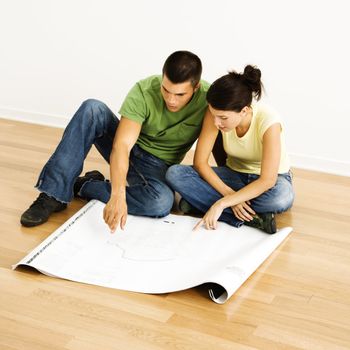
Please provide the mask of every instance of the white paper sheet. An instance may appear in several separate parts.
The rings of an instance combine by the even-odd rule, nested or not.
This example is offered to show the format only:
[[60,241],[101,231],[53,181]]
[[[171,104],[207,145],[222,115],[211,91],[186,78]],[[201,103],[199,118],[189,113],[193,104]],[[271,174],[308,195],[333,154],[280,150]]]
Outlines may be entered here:
[[208,282],[216,283],[222,292],[219,296],[214,290],[209,291],[210,296],[216,303],[224,303],[280,244],[293,229],[289,227],[280,230],[275,234],[269,235],[259,230],[245,226],[238,229],[220,222],[216,231],[201,228],[196,231],[191,231],[199,219],[194,217],[173,215],[158,219],[139,217],[129,215],[125,230],[111,234],[102,217],[104,204],[98,201],[92,200],[12,268],[22,265],[30,266],[47,275],[75,281],[119,289],[147,293],[165,293],[187,289]]

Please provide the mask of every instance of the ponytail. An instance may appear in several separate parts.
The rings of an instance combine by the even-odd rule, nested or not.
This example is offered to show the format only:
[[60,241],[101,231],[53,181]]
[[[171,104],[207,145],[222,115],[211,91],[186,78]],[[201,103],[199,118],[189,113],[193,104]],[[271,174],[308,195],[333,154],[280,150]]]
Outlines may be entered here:
[[250,106],[252,102],[253,96],[257,101],[261,98],[263,87],[261,80],[261,70],[251,65],[247,65],[245,68],[243,73],[239,73],[232,71],[218,79],[211,85],[207,93],[207,101],[213,108],[221,110],[230,110],[239,112],[246,106]]
[[252,92],[252,95],[258,100],[261,98],[263,86],[261,80],[261,70],[256,67],[249,65],[248,64],[245,68],[242,76],[246,84],[248,85]]

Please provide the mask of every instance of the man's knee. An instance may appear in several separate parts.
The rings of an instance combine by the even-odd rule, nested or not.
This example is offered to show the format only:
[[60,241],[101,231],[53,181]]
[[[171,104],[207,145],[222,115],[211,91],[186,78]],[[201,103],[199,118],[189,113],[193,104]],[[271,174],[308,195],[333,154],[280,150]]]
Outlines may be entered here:
[[81,106],[84,108],[90,109],[93,111],[101,108],[105,108],[107,107],[105,103],[99,100],[90,98],[84,101]]
[[103,102],[95,99],[86,99],[82,104],[80,108],[82,112],[82,113],[77,114],[84,118],[91,119],[97,121],[102,121],[101,118],[104,119],[107,115],[107,113],[106,113],[109,109],[107,105]]
[[111,117],[113,120],[113,114],[105,103],[95,99],[86,99],[82,104],[72,119],[72,121],[80,125],[85,125],[88,129],[92,128],[96,128],[97,136],[98,137],[102,136],[102,134],[111,121]]

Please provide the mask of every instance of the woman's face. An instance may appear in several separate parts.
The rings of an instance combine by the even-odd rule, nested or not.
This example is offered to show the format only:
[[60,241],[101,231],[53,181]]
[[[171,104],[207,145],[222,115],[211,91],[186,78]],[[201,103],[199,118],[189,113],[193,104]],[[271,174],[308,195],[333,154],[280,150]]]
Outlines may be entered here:
[[241,114],[245,112],[243,108],[241,112],[229,111],[224,111],[215,109],[210,105],[209,104],[209,109],[214,119],[214,123],[217,128],[221,131],[226,132],[233,130],[235,128],[240,125],[243,115]]

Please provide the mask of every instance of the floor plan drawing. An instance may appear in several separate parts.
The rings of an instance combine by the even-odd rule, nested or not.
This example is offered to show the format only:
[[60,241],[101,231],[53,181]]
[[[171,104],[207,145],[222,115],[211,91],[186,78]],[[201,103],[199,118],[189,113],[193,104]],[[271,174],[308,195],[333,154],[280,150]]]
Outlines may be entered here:
[[209,290],[209,294],[215,302],[224,303],[268,257],[290,233],[292,228],[283,228],[273,235],[245,226],[237,229],[219,221],[217,230],[207,230],[203,227],[193,232],[193,228],[199,219],[194,217],[171,214],[164,218],[148,218],[129,215],[125,229],[111,233],[102,216],[104,204],[95,200],[88,203],[70,219],[49,236],[38,246],[13,267],[14,269],[21,265],[30,266],[47,275],[71,280],[79,282],[99,285],[112,288],[147,293],[166,293],[190,288],[210,281],[222,287],[222,295],[216,296]]

